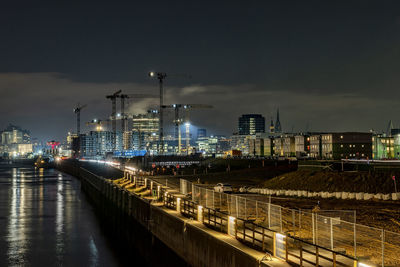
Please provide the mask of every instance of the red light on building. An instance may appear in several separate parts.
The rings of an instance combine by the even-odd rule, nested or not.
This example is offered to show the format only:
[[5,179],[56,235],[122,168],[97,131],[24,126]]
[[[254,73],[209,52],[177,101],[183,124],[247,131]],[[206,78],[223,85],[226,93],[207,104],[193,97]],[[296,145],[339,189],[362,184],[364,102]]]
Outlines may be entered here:
[[52,150],[53,149],[58,148],[56,147],[60,145],[60,142],[56,141],[50,141],[46,143],[49,147],[50,145]]

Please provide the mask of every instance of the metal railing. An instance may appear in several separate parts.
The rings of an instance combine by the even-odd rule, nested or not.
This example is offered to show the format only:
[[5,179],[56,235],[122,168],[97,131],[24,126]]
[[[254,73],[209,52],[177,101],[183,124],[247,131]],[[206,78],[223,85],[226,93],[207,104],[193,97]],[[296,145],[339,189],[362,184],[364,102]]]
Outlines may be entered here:
[[[214,209],[236,218],[239,223],[242,220],[253,223],[258,226],[298,239],[307,244],[311,244],[320,248],[319,251],[326,250],[332,251],[333,257],[339,257],[357,258],[362,259],[364,266],[372,265],[385,266],[400,266],[400,234],[376,228],[354,223],[337,217],[328,217],[339,213],[326,212],[321,214],[315,212],[285,208],[281,206],[236,195],[217,192],[181,179],[181,192],[192,196],[192,201],[204,207]],[[313,257],[306,251],[302,251],[308,258]],[[324,254],[320,257],[316,256],[320,261],[324,261]],[[245,241],[247,241],[248,236],[245,232]],[[256,238],[255,243],[261,241]]]

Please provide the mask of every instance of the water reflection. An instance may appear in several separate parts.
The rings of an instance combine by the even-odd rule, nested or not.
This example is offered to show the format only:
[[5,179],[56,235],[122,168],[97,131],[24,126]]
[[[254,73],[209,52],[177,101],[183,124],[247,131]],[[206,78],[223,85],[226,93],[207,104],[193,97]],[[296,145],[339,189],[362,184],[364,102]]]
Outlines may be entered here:
[[120,265],[114,253],[107,244],[106,240],[102,233],[92,208],[80,190],[80,184],[78,180],[72,177],[53,170],[48,170],[29,168],[6,168],[2,167],[0,173],[0,266],[116,266]]
[[11,200],[10,211],[8,219],[8,233],[7,237],[8,245],[8,249],[7,254],[11,264],[24,264],[24,258],[19,255],[24,255],[27,248],[29,240],[26,237],[26,229],[24,226],[25,220],[27,220],[27,215],[29,218],[29,214],[25,214],[25,192],[24,188],[20,186],[20,183],[24,182],[24,177],[23,173],[20,173],[18,169],[14,168],[12,170],[12,186],[10,191],[11,195],[10,196]]

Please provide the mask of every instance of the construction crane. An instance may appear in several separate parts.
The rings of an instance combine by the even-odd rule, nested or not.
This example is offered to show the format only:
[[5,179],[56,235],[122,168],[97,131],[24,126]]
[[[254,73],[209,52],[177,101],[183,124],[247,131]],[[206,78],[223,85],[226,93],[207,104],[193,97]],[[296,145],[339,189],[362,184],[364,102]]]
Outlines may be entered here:
[[[149,77],[153,78],[157,78],[159,81],[159,92],[160,90],[159,97],[160,101],[159,108],[159,134],[158,151],[160,155],[162,155],[164,151],[164,142],[163,121],[163,110],[164,102],[163,104],[164,96],[164,91],[163,86],[164,80],[167,76],[167,74],[163,72],[153,72],[153,71],[148,73]],[[191,76],[190,75],[182,74],[175,74],[171,75],[168,75],[168,77],[184,77],[191,78]]]
[[157,95],[145,94],[123,94],[116,96],[121,99],[121,112],[119,117],[121,118],[121,130],[124,135],[123,140],[123,145],[124,149],[128,149],[129,147],[128,136],[126,136],[128,132],[128,125],[127,120],[128,116],[125,112],[125,100],[127,99],[146,98],[158,98],[158,96]]
[[114,94],[105,96],[107,99],[111,99],[112,103],[112,110],[111,114],[112,128],[113,133],[112,144],[113,150],[116,150],[116,99],[121,92],[121,90],[119,90],[114,93]]
[[213,106],[212,105],[200,104],[174,104],[170,105],[163,105],[162,108],[169,109],[174,109],[174,114],[175,134],[175,138],[178,139],[178,154],[181,154],[181,145],[182,147],[181,140],[181,131],[180,127],[183,122],[183,120],[180,116],[180,110],[183,108],[186,112],[185,116],[186,138],[186,150],[188,154],[189,152],[190,140],[189,136],[190,136],[189,109],[194,109],[213,108]]
[[86,104],[81,106],[78,102],[78,104],[77,107],[74,109],[73,110],[76,115],[77,113],[77,133],[79,139],[80,133],[80,116],[81,110],[87,106]]

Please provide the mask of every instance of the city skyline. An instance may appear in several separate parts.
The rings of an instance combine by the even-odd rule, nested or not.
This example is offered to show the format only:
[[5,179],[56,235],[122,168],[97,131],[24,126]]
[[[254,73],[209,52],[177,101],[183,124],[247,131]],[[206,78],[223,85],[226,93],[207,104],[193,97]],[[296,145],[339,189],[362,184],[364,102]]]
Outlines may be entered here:
[[[371,129],[383,132],[390,119],[399,124],[396,116],[400,111],[397,101],[399,97],[398,85],[400,28],[399,2],[387,1],[383,4],[377,1],[334,3],[284,1],[280,3],[215,3],[211,6],[167,3],[117,3],[110,5],[99,3],[93,6],[83,3],[61,3],[56,6],[43,2],[7,3],[1,11],[0,31],[2,35],[0,71],[0,112],[7,115],[0,118],[0,129],[12,123],[31,129],[32,135],[44,140],[62,139],[68,131],[75,131],[75,116],[72,111],[78,102],[89,105],[82,113],[82,124],[95,118],[107,118],[111,112],[110,104],[104,96],[119,88],[127,93],[158,93],[158,84],[147,77],[148,71],[164,71],[172,75],[165,80],[166,103],[200,103],[213,105],[215,109],[192,112],[193,123],[213,133],[229,135],[236,130],[236,117],[246,113],[259,113],[269,120],[279,106],[283,131],[302,131],[307,128],[316,131],[367,131]],[[132,110],[144,110],[148,101],[140,101]],[[172,77],[181,73],[189,74],[192,78]],[[165,29],[159,30],[158,25],[163,25]]]

